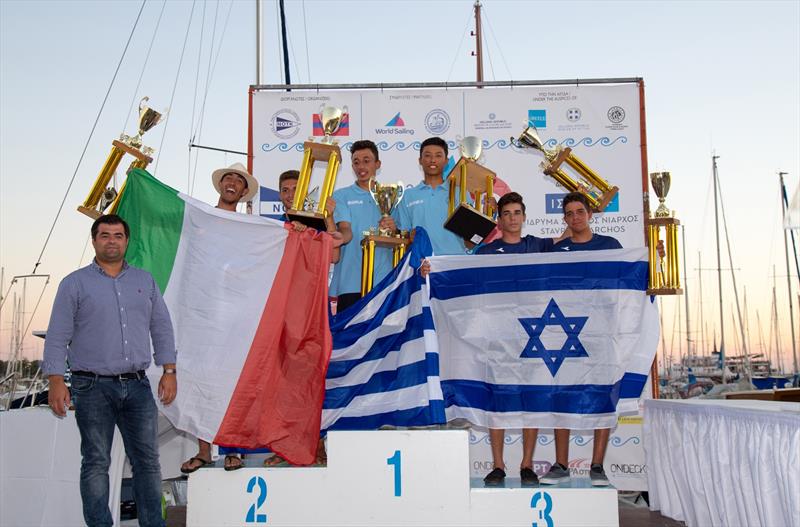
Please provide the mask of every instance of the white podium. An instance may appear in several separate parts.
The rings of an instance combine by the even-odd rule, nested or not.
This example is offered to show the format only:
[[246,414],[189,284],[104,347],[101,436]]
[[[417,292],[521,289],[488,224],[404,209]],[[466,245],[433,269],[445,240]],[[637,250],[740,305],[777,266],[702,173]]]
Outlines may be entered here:
[[412,430],[404,431],[331,432],[328,436],[328,466],[323,468],[284,467],[278,468],[246,468],[231,472],[216,468],[199,470],[189,477],[187,513],[188,527],[254,526],[438,526],[493,525],[539,527],[578,526],[618,526],[617,492],[614,488],[592,489],[588,480],[574,478],[565,486],[521,487],[518,479],[508,478],[504,487],[484,488],[482,480],[469,478],[469,443],[467,430]]

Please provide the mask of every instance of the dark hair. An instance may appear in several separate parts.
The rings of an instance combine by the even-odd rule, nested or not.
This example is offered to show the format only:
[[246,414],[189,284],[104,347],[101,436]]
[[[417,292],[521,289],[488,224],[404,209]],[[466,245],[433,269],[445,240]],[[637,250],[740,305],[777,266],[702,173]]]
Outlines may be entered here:
[[379,159],[379,154],[378,149],[375,143],[370,140],[360,140],[354,142],[351,146],[350,151],[352,156],[356,151],[361,150],[370,150],[374,155],[376,161],[380,160]]
[[566,208],[567,204],[574,202],[579,202],[583,204],[587,212],[591,212],[592,209],[586,196],[579,192],[571,192],[564,197],[562,201],[562,212],[566,214]]
[[91,230],[91,235],[93,240],[95,240],[101,224],[114,225],[123,224],[126,239],[130,237],[130,229],[128,224],[119,216],[115,214],[106,214],[108,215],[103,215],[96,219],[92,225]]
[[280,174],[279,179],[279,189],[282,184],[285,180],[295,179],[295,180],[299,179],[299,175],[300,175],[298,170],[287,170]]
[[498,210],[498,214],[501,214],[503,209],[507,205],[515,203],[520,203],[523,214],[525,214],[526,208],[521,195],[515,192],[510,192],[503,195],[499,200],[497,204]]
[[446,157],[448,154],[448,146],[446,141],[439,137],[431,137],[426,139],[421,143],[420,150],[420,158],[422,157],[422,153],[425,147],[430,146],[438,146],[443,148]]

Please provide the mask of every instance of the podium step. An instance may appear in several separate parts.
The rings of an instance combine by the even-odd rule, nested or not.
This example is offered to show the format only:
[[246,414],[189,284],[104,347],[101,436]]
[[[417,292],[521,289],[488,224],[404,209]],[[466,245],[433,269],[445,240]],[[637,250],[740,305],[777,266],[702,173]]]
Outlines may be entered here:
[[503,487],[485,488],[482,480],[469,478],[469,437],[465,430],[399,430],[395,431],[329,432],[327,447],[329,463],[327,467],[244,468],[230,473],[220,469],[201,469],[189,476],[188,489],[187,525],[191,527],[254,526],[468,526],[523,526],[543,527],[566,526],[618,526],[617,490],[610,488],[592,488],[587,478],[572,478],[569,483],[558,486],[522,487],[518,478],[508,478]]

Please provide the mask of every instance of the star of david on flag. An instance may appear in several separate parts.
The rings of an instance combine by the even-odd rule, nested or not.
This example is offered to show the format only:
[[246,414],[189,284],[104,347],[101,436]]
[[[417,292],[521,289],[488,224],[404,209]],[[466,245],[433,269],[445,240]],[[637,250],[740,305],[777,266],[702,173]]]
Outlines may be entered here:
[[[588,354],[579,339],[579,335],[589,317],[566,317],[555,300],[551,298],[541,317],[525,318],[518,318],[520,323],[528,334],[529,339],[519,358],[541,358],[554,378],[559,369],[566,358],[573,358],[588,357]],[[548,349],[541,340],[542,334],[547,326],[559,326],[564,331],[566,338],[560,349]]]

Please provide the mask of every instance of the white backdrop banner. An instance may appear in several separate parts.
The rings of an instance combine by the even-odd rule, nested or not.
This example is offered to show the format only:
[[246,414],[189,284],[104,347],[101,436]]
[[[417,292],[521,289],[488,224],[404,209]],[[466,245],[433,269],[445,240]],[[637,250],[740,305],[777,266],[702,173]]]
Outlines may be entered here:
[[[407,185],[416,185],[423,178],[418,162],[420,143],[429,136],[439,136],[448,141],[453,159],[458,159],[458,138],[471,135],[482,137],[484,144],[483,163],[525,198],[527,209],[527,234],[550,238],[563,230],[560,200],[566,191],[540,171],[541,153],[511,145],[510,136],[518,137],[527,123],[535,124],[546,147],[567,146],[591,168],[621,190],[603,214],[593,217],[593,232],[614,236],[626,247],[643,247],[642,160],[640,133],[640,105],[638,84],[630,83],[471,89],[437,89],[317,91],[258,91],[253,94],[252,136],[253,172],[262,185],[260,211],[261,215],[279,215],[283,212],[277,195],[278,175],[285,170],[300,168],[304,143],[309,137],[322,138],[319,110],[323,105],[346,106],[347,117],[337,135],[345,157],[337,181],[337,189],[349,185],[354,181],[348,154],[350,145],[356,140],[370,139],[378,145],[382,162],[378,177],[383,182],[403,181]],[[315,168],[310,189],[321,183],[325,164]]]

